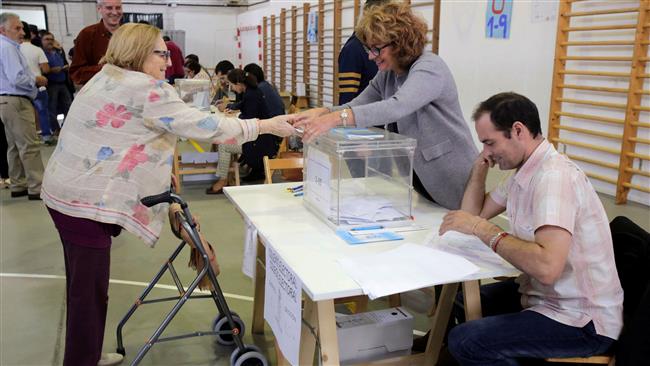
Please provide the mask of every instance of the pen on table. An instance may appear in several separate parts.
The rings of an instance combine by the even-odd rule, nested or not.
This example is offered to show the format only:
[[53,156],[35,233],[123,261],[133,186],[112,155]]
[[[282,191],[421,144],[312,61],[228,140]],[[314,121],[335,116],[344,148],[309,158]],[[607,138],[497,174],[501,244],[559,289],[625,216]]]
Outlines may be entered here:
[[350,231],[358,231],[375,230],[382,229],[385,227],[381,225],[371,225],[373,226],[368,226],[351,228]]
[[299,186],[287,188],[287,191],[292,192],[302,191],[303,189],[303,185],[299,185]]
[[294,196],[295,197],[302,196],[305,194],[302,192],[298,192],[293,194]]

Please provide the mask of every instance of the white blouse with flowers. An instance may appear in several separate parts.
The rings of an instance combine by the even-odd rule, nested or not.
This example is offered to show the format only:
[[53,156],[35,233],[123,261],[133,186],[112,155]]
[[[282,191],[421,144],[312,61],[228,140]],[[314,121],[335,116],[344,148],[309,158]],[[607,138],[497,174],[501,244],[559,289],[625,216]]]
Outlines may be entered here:
[[153,246],[160,235],[168,207],[166,204],[147,208],[139,202],[141,198],[169,190],[173,157],[178,136],[218,143],[239,144],[256,139],[258,135],[257,120],[244,120],[205,113],[186,105],[178,96],[173,87],[146,74],[127,70],[107,64],[78,93],[69,111],[56,148],[46,168],[41,196],[48,207],[67,215],[120,226]]

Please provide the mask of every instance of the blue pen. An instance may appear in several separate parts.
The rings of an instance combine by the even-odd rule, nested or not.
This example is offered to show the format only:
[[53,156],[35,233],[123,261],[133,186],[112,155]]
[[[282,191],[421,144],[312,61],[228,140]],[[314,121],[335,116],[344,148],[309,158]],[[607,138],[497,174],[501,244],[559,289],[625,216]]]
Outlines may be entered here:
[[302,196],[305,194],[302,192],[297,192],[299,193],[294,193],[294,197]]
[[368,226],[351,228],[350,231],[360,231],[373,230],[384,229],[384,226],[380,225],[374,225],[372,226]]
[[303,185],[301,185],[291,188],[291,190],[301,190],[303,189]]

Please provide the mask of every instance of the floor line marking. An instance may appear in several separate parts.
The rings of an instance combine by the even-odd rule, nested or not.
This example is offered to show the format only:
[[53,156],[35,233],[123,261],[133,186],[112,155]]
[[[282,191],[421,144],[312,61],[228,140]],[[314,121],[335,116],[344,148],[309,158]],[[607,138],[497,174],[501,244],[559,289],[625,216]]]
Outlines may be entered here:
[[[52,279],[65,280],[65,276],[58,275],[36,274],[14,273],[0,273],[0,278],[21,278],[44,279]],[[121,280],[117,279],[109,279],[109,283],[116,284],[134,286],[147,287],[150,283],[145,282]],[[223,292],[224,297],[252,302],[254,297],[232,294]],[[177,287],[173,285],[159,284],[155,284],[154,288],[178,291]],[[206,294],[210,294],[210,291],[197,289],[192,293]]]

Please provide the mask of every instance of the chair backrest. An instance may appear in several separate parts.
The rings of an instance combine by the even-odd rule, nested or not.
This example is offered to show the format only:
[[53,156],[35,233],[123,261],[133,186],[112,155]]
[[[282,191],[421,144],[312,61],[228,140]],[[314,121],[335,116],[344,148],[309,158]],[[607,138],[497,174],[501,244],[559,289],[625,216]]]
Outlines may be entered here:
[[637,225],[626,217],[618,216],[610,224],[612,235],[617,270],[624,292],[624,328],[616,350],[616,365],[639,365],[650,359],[650,336],[647,335],[650,328],[650,234]]
[[303,169],[303,158],[283,158],[269,159],[268,156],[264,156],[263,160],[264,164],[265,174],[265,184],[272,184],[272,178],[274,170],[287,169]]

